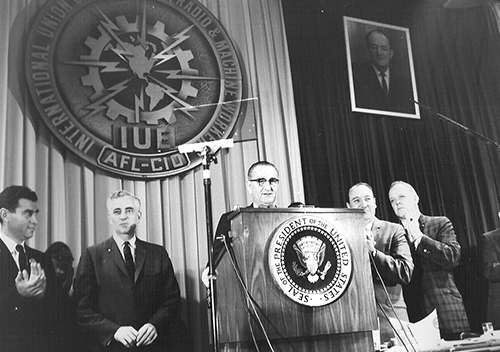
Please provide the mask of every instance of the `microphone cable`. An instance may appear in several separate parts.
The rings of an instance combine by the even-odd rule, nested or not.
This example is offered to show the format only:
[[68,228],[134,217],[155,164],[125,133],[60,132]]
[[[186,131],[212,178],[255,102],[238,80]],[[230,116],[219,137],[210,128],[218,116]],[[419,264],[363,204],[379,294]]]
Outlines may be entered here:
[[[370,254],[369,256],[370,260],[381,283],[383,289],[392,311],[395,317],[399,323],[403,331],[408,342],[412,348],[414,352],[418,352],[416,348],[413,344],[403,324],[397,314],[393,305],[392,300],[391,300],[385,284],[377,267],[374,259]],[[406,351],[409,352],[409,350],[405,342],[401,337],[396,329],[390,320],[387,314],[379,302],[377,303],[394,332],[402,343]]]
[[[265,336],[267,342],[271,350],[271,351],[275,352],[273,348],[267,333],[260,317],[259,314],[260,313],[269,325],[279,336],[279,337],[285,341],[290,349],[290,351],[299,352],[291,343],[282,333],[269,318],[265,313],[262,307],[256,301],[252,296],[248,290],[243,280],[239,266],[235,257],[234,256],[234,252],[232,248],[228,246],[226,241],[224,241],[225,245],[231,261],[232,266],[242,290],[247,302],[247,311],[250,317],[254,319],[258,323],[261,330]],[[253,333],[253,330],[250,324],[251,333]],[[248,302],[251,302],[251,310]],[[256,343],[254,335],[252,337]]]
[[226,240],[223,239],[224,244],[229,255],[230,261],[239,283],[242,289],[242,293],[244,294],[247,307],[247,318],[253,342],[257,351],[260,351],[256,339],[250,319],[252,318],[257,321],[258,325],[264,336],[267,344],[272,352],[274,352],[274,349],[272,345],[266,330],[255,307],[255,303],[248,290],[243,280],[240,269],[234,257],[234,252],[229,247]]

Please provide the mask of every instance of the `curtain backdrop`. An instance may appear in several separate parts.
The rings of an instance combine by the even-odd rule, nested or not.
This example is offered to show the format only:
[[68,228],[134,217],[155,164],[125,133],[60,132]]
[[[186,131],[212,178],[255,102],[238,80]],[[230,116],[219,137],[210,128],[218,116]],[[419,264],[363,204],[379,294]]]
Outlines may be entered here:
[[499,150],[493,145],[488,145],[422,109],[420,120],[364,114],[351,112],[343,21],[343,16],[347,16],[409,28],[414,61],[419,101],[436,111],[500,143],[500,60],[498,3],[460,11],[442,8],[443,1],[310,1],[290,0],[283,3],[293,79],[307,202],[322,207],[345,207],[349,187],[361,180],[373,185],[377,203],[377,217],[397,222],[387,197],[390,184],[396,180],[405,180],[415,187],[420,196],[420,209],[426,215],[447,215],[453,223],[462,249],[461,263],[454,273],[463,296],[471,325],[476,332],[481,332],[481,323],[485,321],[487,283],[481,274],[478,236],[499,226],[500,159]]
[[[125,189],[134,193],[142,199],[144,216],[137,231],[140,238],[163,245],[171,256],[184,300],[183,317],[187,324],[196,351],[208,351],[209,332],[205,290],[200,280],[200,274],[207,261],[207,251],[204,188],[201,167],[173,177],[148,181],[130,181],[107,173],[85,162],[68,150],[52,135],[31,106],[24,76],[24,53],[29,25],[44,2],[40,0],[3,0],[0,5],[1,50],[0,75],[0,188],[15,184],[24,184],[35,190],[39,196],[40,222],[35,236],[29,244],[43,251],[54,241],[63,241],[69,245],[77,262],[83,249],[110,237],[105,204],[106,197],[114,190]],[[246,170],[256,160],[267,160],[275,163],[280,171],[280,191],[277,204],[285,207],[292,201],[304,201],[300,155],[287,46],[280,0],[201,0],[203,4],[220,20],[240,52],[245,74],[244,86],[251,100],[247,105],[243,123],[239,123],[235,133],[235,146],[220,153],[217,164],[212,164],[211,171],[214,227],[221,214],[237,205],[247,205],[250,201],[245,189]]]

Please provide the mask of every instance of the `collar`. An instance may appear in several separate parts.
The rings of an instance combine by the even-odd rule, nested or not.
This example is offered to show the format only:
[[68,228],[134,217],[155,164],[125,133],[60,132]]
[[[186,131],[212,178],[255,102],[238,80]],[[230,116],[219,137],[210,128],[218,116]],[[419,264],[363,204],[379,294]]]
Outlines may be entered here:
[[[389,80],[390,74],[390,68],[386,68],[388,69],[385,71],[384,70],[385,77],[388,81]],[[380,81],[380,77],[381,71],[379,71],[373,64],[372,66],[376,74]]]
[[259,208],[263,209],[270,208],[277,208],[277,205],[275,204],[267,206],[268,205],[257,206],[256,204],[252,203],[252,206],[255,208]]
[[375,221],[375,217],[374,217],[369,224],[364,227],[369,231],[371,231],[374,223]]
[[[113,238],[115,242],[120,250],[121,251],[123,247],[123,245],[125,241],[115,234],[113,234]],[[129,240],[128,241],[132,249],[135,249],[136,247],[136,237],[135,235]]]
[[[3,232],[0,225],[0,239],[4,242],[8,249],[11,254],[13,253],[17,253],[16,246],[19,244],[12,239],[3,233]],[[21,243],[20,243],[24,248],[25,246],[25,245],[24,241]]]

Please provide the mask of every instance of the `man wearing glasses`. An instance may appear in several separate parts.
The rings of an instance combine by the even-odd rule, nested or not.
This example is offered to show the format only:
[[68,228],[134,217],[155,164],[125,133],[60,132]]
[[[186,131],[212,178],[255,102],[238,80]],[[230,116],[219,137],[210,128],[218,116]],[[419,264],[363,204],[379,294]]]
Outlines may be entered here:
[[276,201],[277,190],[279,183],[279,175],[278,171],[274,165],[266,161],[261,161],[253,164],[249,169],[247,175],[248,179],[246,183],[248,191],[252,196],[253,203],[249,207],[262,208],[267,208],[276,207],[275,201]]
[[[247,207],[252,208],[271,208],[276,207],[276,199],[279,182],[279,173],[275,165],[266,161],[258,161],[250,166],[247,173],[247,178],[246,185],[248,193],[252,196],[252,203]],[[223,239],[230,244],[231,238],[229,237],[230,227],[229,215],[233,213],[233,210],[222,215],[217,226],[213,248],[214,267],[217,266],[225,253],[225,245]],[[202,281],[208,288],[208,266],[202,274]]]

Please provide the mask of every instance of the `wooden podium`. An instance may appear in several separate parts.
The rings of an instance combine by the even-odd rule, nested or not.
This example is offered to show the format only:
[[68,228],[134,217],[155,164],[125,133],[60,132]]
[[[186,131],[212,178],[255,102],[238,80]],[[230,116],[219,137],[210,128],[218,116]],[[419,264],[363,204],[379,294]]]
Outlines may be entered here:
[[[259,314],[261,321],[275,351],[294,351],[321,352],[326,351],[365,352],[374,350],[373,344],[372,331],[377,329],[377,317],[372,278],[364,233],[363,212],[359,210],[347,209],[301,208],[282,208],[264,209],[242,208],[230,216],[233,241],[234,257],[241,273],[242,279],[250,294],[262,310]],[[344,292],[335,302],[324,305],[312,307],[298,303],[286,295],[271,273],[268,263],[269,242],[281,224],[301,216],[312,216],[332,225],[346,239],[352,260],[352,274],[350,282]],[[270,351],[263,334],[255,319],[249,318],[246,298],[240,285],[228,252],[218,266],[217,285],[218,292],[217,313],[220,346],[222,351],[256,351],[251,333],[257,339],[260,351]]]

